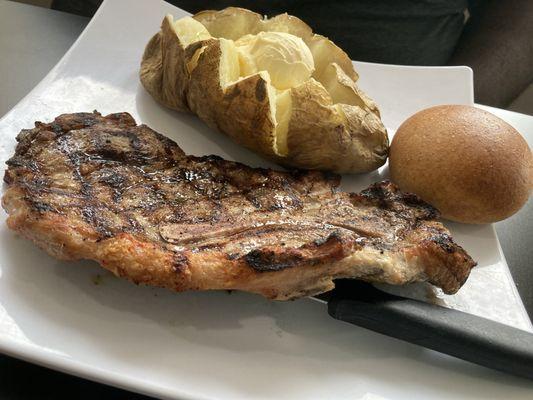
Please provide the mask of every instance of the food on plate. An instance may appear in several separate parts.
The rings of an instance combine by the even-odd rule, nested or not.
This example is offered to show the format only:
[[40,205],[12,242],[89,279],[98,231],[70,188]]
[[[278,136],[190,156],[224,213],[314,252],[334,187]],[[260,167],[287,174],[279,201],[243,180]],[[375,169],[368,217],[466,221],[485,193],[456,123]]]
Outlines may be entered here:
[[528,200],[533,183],[533,157],[526,141],[512,126],[490,113],[472,106],[456,105],[442,105],[422,110],[405,121],[397,131],[392,142],[390,152],[390,168],[391,178],[403,190],[415,193],[438,209],[446,219],[467,223],[490,223],[505,219],[518,211]]
[[176,20],[170,14],[163,19],[161,30],[148,43],[141,62],[140,79],[147,91],[160,103],[172,109],[194,112],[211,127],[225,133],[238,143],[284,166],[332,171],[340,173],[356,173],[374,170],[384,164],[388,149],[388,138],[377,107],[357,86],[358,76],[347,54],[327,38],[313,33],[310,27],[296,17],[283,14],[267,19],[249,10],[231,7],[220,11],[206,11]]
[[346,277],[397,284],[428,280],[448,293],[455,293],[465,281],[475,263],[462,248],[453,241],[447,229],[437,221],[437,211],[414,195],[400,192],[396,186],[387,182],[376,183],[358,194],[338,191],[340,177],[316,171],[282,172],[252,168],[214,156],[187,156],[176,143],[143,125],[137,125],[127,112],[105,116],[95,113],[63,114],[50,123],[37,122],[34,129],[21,130],[14,156],[9,160],[4,179],[8,186],[1,202],[8,214],[7,225],[56,257],[63,260],[92,259],[117,275],[141,283],[179,290],[235,289],[262,294],[269,298],[282,300],[320,293],[334,288],[333,279]]

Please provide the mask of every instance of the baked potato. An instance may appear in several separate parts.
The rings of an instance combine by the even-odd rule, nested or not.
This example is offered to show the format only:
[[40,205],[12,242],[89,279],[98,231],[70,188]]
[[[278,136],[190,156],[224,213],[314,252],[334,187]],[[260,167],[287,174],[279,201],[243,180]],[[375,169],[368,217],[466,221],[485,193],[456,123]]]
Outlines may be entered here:
[[194,112],[210,126],[228,135],[236,142],[284,166],[347,173],[372,171],[385,163],[388,150],[388,138],[377,107],[356,85],[358,76],[348,55],[327,38],[312,32],[311,28],[298,18],[285,14],[268,19],[246,9],[230,7],[220,11],[206,11],[174,21],[171,15],[164,17],[160,31],[147,44],[141,63],[140,79],[147,91],[160,103],[172,109]]

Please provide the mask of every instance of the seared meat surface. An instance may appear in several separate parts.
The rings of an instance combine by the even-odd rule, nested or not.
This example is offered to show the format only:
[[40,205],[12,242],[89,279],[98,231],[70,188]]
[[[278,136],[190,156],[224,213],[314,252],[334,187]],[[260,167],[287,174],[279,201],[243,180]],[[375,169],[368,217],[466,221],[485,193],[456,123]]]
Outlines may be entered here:
[[53,256],[64,260],[92,259],[111,271],[132,281],[180,290],[235,289],[259,293],[272,299],[288,299],[327,291],[333,287],[333,279],[347,277],[396,284],[427,280],[451,294],[459,289],[475,264],[462,248],[454,243],[447,230],[437,220],[437,211],[414,195],[402,193],[390,182],[377,183],[358,194],[338,191],[339,177],[316,172],[283,172],[252,168],[214,156],[198,157],[185,155],[176,143],[143,125],[138,126],[128,113],[103,116],[95,112],[60,115],[51,123],[36,123],[35,128],[21,131],[15,154],[9,161],[4,179],[8,186],[3,198],[3,206],[9,215],[7,225],[34,242]]

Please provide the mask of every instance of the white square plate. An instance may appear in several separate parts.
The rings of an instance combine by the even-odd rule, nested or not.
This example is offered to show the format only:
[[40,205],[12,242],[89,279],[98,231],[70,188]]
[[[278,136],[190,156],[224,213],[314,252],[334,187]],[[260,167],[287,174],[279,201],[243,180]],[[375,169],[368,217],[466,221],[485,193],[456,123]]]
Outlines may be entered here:
[[[79,376],[157,396],[172,398],[258,399],[262,398],[401,399],[459,399],[489,398],[530,399],[533,384],[330,319],[323,304],[304,299],[292,302],[273,302],[249,294],[219,292],[175,294],[164,290],[136,286],[111,276],[93,263],[66,263],[57,261],[7,230],[2,220],[0,231],[0,351]],[[255,155],[231,143],[227,138],[210,130],[195,117],[166,110],[154,102],[138,83],[139,62],[146,41],[157,31],[165,12],[179,17],[186,13],[161,1],[106,1],[68,53],[40,84],[0,121],[0,155],[3,162],[13,154],[16,133],[38,120],[48,121],[60,113],[97,110],[103,113],[128,111],[138,120],[176,140],[186,152],[198,155],[212,153],[252,165],[269,165]],[[440,103],[472,103],[472,77],[469,68],[414,68],[356,63],[363,87],[381,106],[386,124],[392,132],[404,118],[421,108]],[[456,238],[480,263],[465,287],[454,297],[440,296],[442,303],[526,329],[532,328],[514,287],[492,226],[450,226]],[[383,176],[383,171],[360,177],[344,177],[345,189],[358,190]]]

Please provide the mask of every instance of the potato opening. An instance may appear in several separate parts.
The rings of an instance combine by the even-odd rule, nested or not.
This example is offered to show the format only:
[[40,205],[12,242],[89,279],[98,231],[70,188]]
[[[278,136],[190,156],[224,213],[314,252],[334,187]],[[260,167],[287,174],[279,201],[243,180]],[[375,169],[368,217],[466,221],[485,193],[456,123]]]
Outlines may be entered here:
[[222,38],[230,40],[236,40],[247,34],[254,34],[258,32],[258,28],[261,17],[260,15],[250,11],[232,7],[229,7],[221,11],[207,10],[194,15],[194,19],[201,23],[208,30],[212,37],[218,38]]
[[323,36],[315,34],[310,39],[306,41],[306,43],[312,53],[315,65],[315,70],[313,76],[316,80],[322,74],[327,66],[332,63],[339,65],[346,75],[350,77],[354,82],[358,80],[358,76],[354,68],[351,60],[344,51],[327,38]]
[[224,91],[229,86],[239,80],[240,74],[239,57],[235,43],[231,40],[223,39],[219,39],[221,54],[219,68],[220,85]]
[[186,17],[179,19],[173,23],[173,27],[183,46],[186,47],[193,43],[211,38],[212,37],[208,30],[202,24],[191,17]]
[[292,113],[292,105],[291,90],[285,90],[276,94],[276,106],[274,114],[276,122],[275,135],[275,153],[281,156],[288,156],[288,149],[287,137],[288,135],[290,118]]
[[330,95],[335,104],[339,103],[357,106],[364,108],[365,104],[356,91],[352,81],[336,63],[329,63],[323,70],[321,75],[316,78],[323,85]]
[[[377,113],[377,108],[367,104],[354,83],[359,78],[347,54],[327,38],[316,34],[302,21],[295,17],[284,14],[268,19],[250,11],[231,7],[220,11],[203,11],[192,17],[181,18],[174,23],[174,29],[185,47],[195,42],[213,37],[218,38],[220,44],[221,54],[219,69],[220,84],[223,91],[237,82],[258,73],[267,83],[267,90],[271,114],[271,119],[274,123],[274,153],[285,157],[289,152],[287,141],[292,110],[291,89],[300,85],[313,78],[321,84],[333,103],[327,106],[343,114],[336,105],[343,104],[371,109]],[[187,65],[189,72],[194,69],[205,47],[197,50]]]

